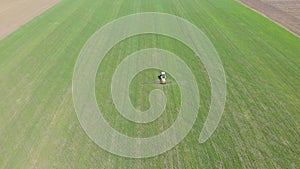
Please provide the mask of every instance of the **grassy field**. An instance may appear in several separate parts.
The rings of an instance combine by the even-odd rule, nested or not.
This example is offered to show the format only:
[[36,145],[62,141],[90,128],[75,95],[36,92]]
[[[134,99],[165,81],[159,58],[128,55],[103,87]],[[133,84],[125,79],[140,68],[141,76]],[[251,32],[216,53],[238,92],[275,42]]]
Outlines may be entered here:
[[[21,28],[0,43],[0,168],[170,168],[299,168],[300,140],[300,39],[268,20],[232,0],[176,0],[172,1],[162,0],[121,0],[117,1],[101,0],[63,0],[63,1]],[[192,51],[180,42],[167,37],[156,35],[146,35],[136,36],[125,40],[115,46],[104,59],[99,68],[96,80],[96,95],[99,106],[110,125],[119,131],[130,136],[143,137],[155,135],[168,128],[176,118],[178,107],[180,103],[180,93],[177,85],[162,86],[152,85],[141,85],[141,82],[154,81],[160,70],[151,69],[143,71],[134,79],[130,88],[130,96],[134,106],[142,110],[149,108],[148,95],[152,89],[161,88],[168,97],[167,109],[160,118],[149,124],[136,124],[127,120],[120,116],[112,103],[110,92],[111,77],[117,65],[129,54],[140,49],[155,47],[168,50],[182,57],[197,78],[201,100],[201,105],[197,119],[193,129],[183,141],[171,150],[159,156],[143,159],[132,159],[120,157],[106,152],[91,141],[80,126],[73,104],[72,95],[72,81],[73,69],[80,50],[91,35],[103,25],[119,17],[139,12],[151,12],[169,13],[185,18],[200,28],[210,39],[218,51],[226,73],[227,85],[227,99],[225,111],[219,126],[211,138],[203,144],[198,144],[198,138],[207,115],[210,102],[210,86],[207,74],[200,60],[194,56]]]

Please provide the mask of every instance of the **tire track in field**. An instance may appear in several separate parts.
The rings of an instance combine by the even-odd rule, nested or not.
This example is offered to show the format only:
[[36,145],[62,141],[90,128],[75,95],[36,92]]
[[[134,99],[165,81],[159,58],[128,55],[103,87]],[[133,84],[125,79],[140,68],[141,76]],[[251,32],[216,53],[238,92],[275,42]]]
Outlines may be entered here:
[[[39,68],[33,69],[34,81],[31,83],[29,84],[39,84],[38,90],[42,85],[43,87],[43,80],[40,79],[45,79],[44,76],[46,76],[45,73],[50,72],[54,65],[48,64],[51,63],[56,62],[61,58],[53,57],[49,57],[39,64],[40,65],[48,65],[41,68]],[[24,85],[28,79],[24,78],[22,78],[20,82],[16,85],[14,87],[14,91],[10,91],[11,94],[16,93],[18,90],[24,88],[23,84]],[[21,67],[19,64],[19,69],[15,70],[15,72],[17,72],[21,70],[20,68],[24,68],[24,65],[31,65],[36,62],[31,62],[35,60],[33,57],[30,57],[25,59],[28,61],[24,62],[23,60]],[[19,140],[19,143],[15,145],[15,148],[18,149],[22,149],[22,147],[20,144],[24,142],[24,141]],[[23,138],[25,137],[25,133],[29,133],[25,131],[19,133],[18,137]],[[38,114],[43,113],[40,111],[36,111],[38,112],[34,112],[33,119],[36,119],[37,115]],[[54,52],[57,55],[65,50],[63,48],[62,48]],[[29,106],[27,104],[23,103],[23,108],[20,109],[20,111],[24,111],[24,108]],[[38,50],[35,48],[30,52],[32,56],[33,55],[34,55],[34,51]],[[24,112],[17,114],[20,115],[23,117],[24,117]],[[74,39],[70,39],[71,42],[74,42]],[[30,93],[36,94],[36,91],[32,92]],[[9,121],[6,125],[10,124],[10,122]],[[32,105],[33,104],[32,101],[31,104]],[[18,117],[19,119],[22,117]],[[57,28],[56,26],[55,31]],[[52,31],[50,34],[53,33]],[[64,29],[67,30],[69,29]],[[39,116],[42,117],[44,116]],[[24,134],[19,134],[22,133]],[[11,158],[6,158],[9,159]]]
[[[3,76],[4,79],[0,78],[2,80],[6,82],[12,83],[16,81],[18,83],[14,85],[8,84],[3,84],[7,87],[2,87],[8,92],[5,94],[11,98],[4,104],[11,105],[10,109],[15,109],[18,113],[4,123],[4,127],[10,125],[11,122],[13,122],[13,117],[17,118],[26,107],[28,102],[32,101],[32,94],[29,93],[34,93],[33,86],[39,84],[43,82],[43,78],[42,77],[50,71],[50,68],[54,65],[49,65],[53,59],[58,59],[52,56],[46,56],[41,63],[39,59],[34,57],[40,46],[36,46],[28,51],[22,53],[24,54],[15,58],[3,67],[2,72],[3,73],[10,76]],[[39,38],[39,44],[43,44],[50,43],[45,41],[46,37],[50,37],[58,28],[61,25],[58,25],[51,29],[51,32],[41,36],[43,38]],[[60,43],[55,43],[54,49],[58,49]],[[55,55],[64,51],[60,49],[55,51]],[[26,67],[32,68],[31,71],[23,71]],[[24,92],[15,95],[21,88]],[[40,87],[44,85],[43,84],[38,86]],[[18,103],[23,104],[21,105],[17,105]],[[64,21],[68,19],[64,18]],[[18,62],[15,61],[18,59]],[[34,65],[33,69],[32,66]]]

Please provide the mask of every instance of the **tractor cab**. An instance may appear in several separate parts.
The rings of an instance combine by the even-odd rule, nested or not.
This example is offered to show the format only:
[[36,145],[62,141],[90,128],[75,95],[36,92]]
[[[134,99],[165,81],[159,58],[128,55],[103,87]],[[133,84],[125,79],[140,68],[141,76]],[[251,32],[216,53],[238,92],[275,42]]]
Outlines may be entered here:
[[160,84],[166,84],[166,73],[165,72],[161,72],[161,73],[158,77],[160,81]]

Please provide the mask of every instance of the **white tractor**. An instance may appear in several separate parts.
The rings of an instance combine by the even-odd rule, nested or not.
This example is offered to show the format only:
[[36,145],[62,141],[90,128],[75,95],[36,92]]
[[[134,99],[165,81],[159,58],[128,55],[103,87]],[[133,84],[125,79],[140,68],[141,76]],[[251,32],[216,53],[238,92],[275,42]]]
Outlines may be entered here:
[[166,84],[166,73],[165,72],[161,72],[161,73],[158,77],[160,81],[160,84]]

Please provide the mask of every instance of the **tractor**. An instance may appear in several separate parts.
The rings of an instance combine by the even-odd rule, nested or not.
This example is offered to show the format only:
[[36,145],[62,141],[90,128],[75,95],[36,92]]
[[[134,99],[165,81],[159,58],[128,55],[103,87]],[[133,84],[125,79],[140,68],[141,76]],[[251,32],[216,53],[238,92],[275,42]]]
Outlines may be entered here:
[[161,73],[158,77],[159,81],[160,79],[160,84],[166,84],[166,73],[165,72],[161,72]]

